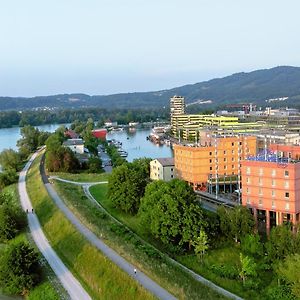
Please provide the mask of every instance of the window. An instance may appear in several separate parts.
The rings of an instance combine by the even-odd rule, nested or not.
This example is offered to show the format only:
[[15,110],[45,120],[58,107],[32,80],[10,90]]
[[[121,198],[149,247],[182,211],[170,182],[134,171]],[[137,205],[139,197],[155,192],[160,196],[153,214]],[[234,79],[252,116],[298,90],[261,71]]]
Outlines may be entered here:
[[234,150],[232,150],[232,154],[234,154]]
[[263,184],[262,178],[260,178],[258,179],[259,185],[261,185]]
[[274,168],[272,171],[272,176],[276,176],[276,170]]
[[210,159],[209,162],[212,163],[212,159]]
[[250,191],[250,190],[247,186],[246,191],[249,195]]
[[285,209],[288,210],[289,210],[289,203],[286,203],[285,205]]
[[173,168],[171,168],[171,172],[173,172]]
[[262,195],[263,193],[262,188],[259,188],[259,195]]
[[250,181],[250,178],[248,177],[247,176],[246,181],[249,185]]
[[272,208],[275,208],[275,202],[276,201],[272,200]]
[[232,142],[232,146],[234,146],[234,142]]
[[210,167],[210,170],[212,170],[212,167]]
[[242,142],[240,142],[239,145],[242,145]]
[[275,197],[276,193],[275,195],[275,190],[272,190],[271,194],[272,192],[272,197]]
[[263,169],[261,167],[259,170],[259,175],[263,175]]
[[285,198],[289,198],[289,192],[286,192],[285,194]]
[[222,153],[226,154],[226,150]]
[[224,162],[226,162],[226,160],[228,159],[224,158]]
[[209,152],[209,155],[212,155],[212,152]]
[[284,187],[287,188],[289,188],[289,181],[285,181]]
[[248,196],[246,202],[247,200],[247,204],[251,204],[250,198]]
[[259,205],[262,206],[263,202],[261,198],[259,198]]
[[289,175],[289,171],[285,170],[284,175],[286,177],[290,176]]
[[232,161],[234,161],[234,157],[232,157]]
[[232,169],[236,168],[234,167],[236,166],[232,165]]
[[249,174],[247,175],[251,174],[251,170],[250,167],[247,167],[246,170],[246,174]]
[[224,169],[227,169],[227,166],[225,164]]
[[173,174],[172,176],[171,174],[171,178],[174,178]]
[[275,186],[276,184],[276,182],[273,178],[272,180],[272,186]]

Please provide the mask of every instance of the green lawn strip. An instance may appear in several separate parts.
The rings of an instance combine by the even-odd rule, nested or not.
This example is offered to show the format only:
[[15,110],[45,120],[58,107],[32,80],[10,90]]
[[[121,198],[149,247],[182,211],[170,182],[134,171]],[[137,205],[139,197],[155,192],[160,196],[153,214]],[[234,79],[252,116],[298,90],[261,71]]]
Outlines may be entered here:
[[[56,190],[75,215],[97,235],[105,240],[107,244],[113,248],[125,258],[156,281],[159,284],[180,299],[224,299],[224,297],[216,293],[216,292],[200,283],[177,266],[173,265],[164,257],[161,258],[159,253],[136,237],[122,226],[118,225],[95,205],[91,201],[87,199],[81,187],[61,182],[55,181],[55,186]],[[103,197],[106,193],[107,186],[101,185],[100,193]],[[136,221],[132,216],[130,220],[135,223]]]
[[[64,298],[65,292],[63,288],[56,280],[56,276],[53,272],[50,267],[45,260],[41,257],[43,276],[41,281],[38,285],[31,289],[29,293],[25,298],[29,300],[41,299],[58,300]],[[16,184],[6,187],[3,192],[11,194],[13,200],[16,205],[20,206],[20,202]],[[31,237],[29,232],[23,232],[17,236],[14,240],[28,241],[31,245],[31,246],[35,248],[38,253],[39,251]],[[0,297],[1,300],[1,294]]]
[[[240,251],[239,246],[234,244],[234,246],[217,249],[213,249],[208,251],[205,256],[205,260],[203,264],[199,263],[198,258],[194,255],[185,255],[177,256],[176,260],[197,273],[227,290],[228,290],[247,299],[266,299],[263,294],[264,290],[260,293],[251,289],[245,290],[241,281],[237,279],[230,279],[222,277],[214,273],[210,268],[211,265],[224,265],[238,269]],[[139,236],[159,249],[159,250],[164,251],[163,245],[149,235],[148,231],[142,226],[138,216],[132,216],[125,213],[114,207],[107,196],[107,185],[95,185],[90,188],[90,191],[93,196],[109,213],[128,227]],[[265,284],[261,284],[261,288],[268,286],[272,279],[272,273],[269,271],[259,271],[259,277]]]
[[34,163],[28,174],[27,181],[27,190],[45,233],[53,248],[67,266],[87,290],[93,299],[131,299],[154,299],[153,296],[103,255],[85,239],[67,219],[51,200],[41,180],[39,172],[39,166],[40,156]]
[[70,180],[76,182],[96,182],[107,181],[109,177],[109,174],[107,173],[75,173],[73,174],[69,173],[57,172],[53,172],[48,174],[51,176],[57,176],[63,179]]

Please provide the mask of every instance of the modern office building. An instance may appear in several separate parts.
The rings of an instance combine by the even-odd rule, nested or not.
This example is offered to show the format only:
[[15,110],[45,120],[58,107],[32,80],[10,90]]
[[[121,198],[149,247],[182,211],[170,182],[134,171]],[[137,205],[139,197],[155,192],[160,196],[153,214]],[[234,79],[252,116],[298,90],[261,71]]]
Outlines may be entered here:
[[174,175],[174,158],[159,158],[152,160],[150,163],[150,179],[155,180],[159,180],[168,181],[172,180],[175,176]]
[[241,175],[242,177],[242,204],[252,209],[258,226],[263,227],[268,234],[271,227],[287,221],[297,224],[299,223],[300,203],[300,146],[272,145],[268,149],[263,151],[258,155],[246,158],[247,160],[242,161]]
[[209,186],[215,185],[215,189],[218,189],[218,181],[235,180],[237,184],[239,184],[240,176],[240,162],[250,155],[256,155],[256,137],[243,135],[232,135],[227,136],[221,135],[213,135],[206,133],[201,138],[201,143],[196,146],[194,145],[174,145],[175,174],[177,178],[183,179],[192,185],[195,190],[199,190],[208,191]]

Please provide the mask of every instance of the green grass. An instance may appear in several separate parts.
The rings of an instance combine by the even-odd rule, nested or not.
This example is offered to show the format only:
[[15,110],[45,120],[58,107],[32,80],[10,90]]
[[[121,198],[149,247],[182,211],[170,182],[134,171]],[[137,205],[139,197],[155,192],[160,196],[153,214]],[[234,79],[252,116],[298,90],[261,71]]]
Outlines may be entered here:
[[55,172],[48,174],[52,176],[57,176],[63,179],[79,182],[96,182],[107,181],[109,177],[109,174],[107,173],[73,173],[75,174],[58,172]]
[[[195,280],[188,274],[172,264],[164,257],[158,257],[157,252],[153,253],[145,252],[145,248],[149,249],[149,247],[131,233],[116,225],[117,224],[98,208],[91,201],[86,198],[81,187],[57,181],[54,183],[56,189],[65,202],[77,217],[93,231],[97,235],[105,239],[106,243],[113,248],[125,258],[170,292],[180,299],[224,299],[224,297],[217,294],[217,293]],[[99,197],[106,198],[107,185],[99,185],[100,189],[96,189]],[[132,223],[138,224],[134,217],[129,217]]]
[[[204,263],[202,265],[195,255],[181,255],[176,257],[176,260],[189,268],[220,286],[238,295],[247,299],[263,299],[266,297],[261,293],[250,289],[244,289],[242,282],[237,279],[230,279],[219,276],[209,269],[209,266],[214,265],[224,265],[239,269],[239,256],[240,252],[239,245],[234,245],[217,249],[209,250],[206,255]],[[107,185],[95,185],[90,188],[90,192],[99,203],[112,215],[128,227],[134,232],[145,240],[153,245],[162,251],[164,251],[163,245],[160,243],[150,235],[146,228],[142,227],[138,216],[131,216],[114,207],[107,196]],[[260,272],[260,276],[266,284],[265,287],[272,281],[272,273],[264,272]]]
[[39,172],[39,166],[40,156],[34,163],[28,174],[27,181],[27,189],[33,205],[49,241],[56,252],[72,272],[80,281],[87,290],[93,299],[128,299],[155,299],[147,291],[109,260],[99,251],[84,238],[59,210],[50,198],[41,180]]
[[[60,298],[56,290],[52,284],[49,280],[51,277],[55,282],[55,275],[50,268],[50,266],[44,263],[42,270],[42,276],[41,281],[38,285],[31,289],[28,295],[26,295],[26,299],[31,300],[40,299],[59,300]],[[12,196],[12,200],[14,204],[20,206],[20,202],[16,184],[6,187],[2,192],[7,193]],[[25,231],[26,232],[22,232],[10,242],[17,241],[23,241],[28,242],[38,251],[37,247],[31,239],[29,233]],[[64,294],[63,288],[61,286],[57,286],[58,290]],[[6,246],[2,245],[2,248]],[[20,299],[18,296],[16,299]],[[0,298],[1,300],[1,293]]]

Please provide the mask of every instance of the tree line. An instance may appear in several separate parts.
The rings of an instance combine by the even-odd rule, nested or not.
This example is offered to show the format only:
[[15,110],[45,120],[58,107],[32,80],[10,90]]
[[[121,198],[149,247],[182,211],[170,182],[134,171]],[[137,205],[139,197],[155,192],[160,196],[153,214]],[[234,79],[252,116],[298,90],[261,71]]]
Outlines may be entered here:
[[145,122],[156,121],[157,118],[165,120],[169,119],[169,111],[162,109],[118,109],[110,110],[96,107],[94,108],[68,109],[63,109],[47,111],[42,110],[36,111],[0,111],[0,128],[6,128],[16,126],[20,126],[22,127],[28,125],[36,126],[38,125],[58,123],[58,124],[71,123],[77,120],[85,122],[87,119],[91,118],[98,121],[99,126],[103,126],[104,122],[109,119],[117,122],[120,124],[127,124],[132,121],[137,122]]

